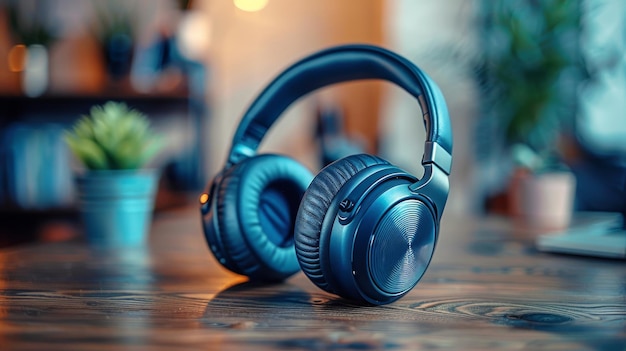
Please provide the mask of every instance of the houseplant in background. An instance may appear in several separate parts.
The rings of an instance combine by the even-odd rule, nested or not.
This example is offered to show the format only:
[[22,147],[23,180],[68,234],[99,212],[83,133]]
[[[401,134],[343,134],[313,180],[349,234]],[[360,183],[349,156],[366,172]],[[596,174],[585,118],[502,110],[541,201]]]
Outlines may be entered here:
[[135,246],[144,243],[149,229],[157,185],[158,173],[155,169],[141,169],[159,150],[161,146],[160,139],[151,131],[148,119],[141,113],[122,103],[108,102],[105,105],[92,107],[89,115],[81,117],[65,135],[65,139],[70,149],[85,166],[85,172],[77,177],[80,209],[85,227],[88,241],[97,246]]
[[10,0],[5,3],[10,32],[15,44],[8,53],[9,70],[21,74],[20,81],[20,90],[29,97],[36,97],[45,93],[48,88],[49,80],[49,49],[54,40],[47,16],[50,10],[51,5],[43,1],[29,2]]
[[135,46],[135,28],[138,14],[136,2],[120,1],[109,1],[105,2],[93,2],[96,15],[93,29],[102,46],[102,52],[107,72],[113,83],[119,82],[128,76],[131,70]]
[[502,156],[513,161],[509,193],[509,211],[530,227],[537,229],[555,229],[567,226],[573,207],[575,179],[561,161],[562,145],[561,140],[572,130],[577,108],[577,89],[588,75],[580,52],[581,20],[582,16],[581,1],[548,0],[544,1],[502,2],[483,2],[481,19],[485,39],[481,62],[476,71],[485,97],[484,119],[478,129],[479,133],[490,135],[479,135],[479,155],[489,154],[496,163],[502,164]]

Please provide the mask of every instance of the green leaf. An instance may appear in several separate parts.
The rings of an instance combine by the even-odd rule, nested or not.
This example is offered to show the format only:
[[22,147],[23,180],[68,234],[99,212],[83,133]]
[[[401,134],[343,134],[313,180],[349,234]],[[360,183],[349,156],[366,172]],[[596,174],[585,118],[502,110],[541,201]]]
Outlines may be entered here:
[[150,122],[147,117],[137,110],[131,109],[124,103],[108,102],[101,106],[93,106],[90,110],[90,115],[81,117],[75,124],[71,132],[67,133],[66,141],[72,150],[83,162],[89,169],[132,169],[141,167],[160,150],[162,145],[150,130]]
[[92,169],[108,169],[109,167],[106,156],[102,149],[93,141],[89,139],[83,139],[77,138],[71,135],[66,135],[65,140],[73,153],[84,163],[87,168]]

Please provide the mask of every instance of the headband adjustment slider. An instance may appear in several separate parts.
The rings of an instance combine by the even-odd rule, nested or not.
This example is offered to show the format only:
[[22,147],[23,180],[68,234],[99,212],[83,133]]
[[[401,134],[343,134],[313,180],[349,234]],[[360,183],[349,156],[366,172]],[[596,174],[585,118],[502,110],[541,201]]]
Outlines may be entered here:
[[452,164],[452,157],[445,149],[435,142],[428,141],[425,143],[425,147],[422,162],[423,165],[430,164],[434,164],[449,176]]
[[235,144],[232,147],[229,159],[228,160],[228,166],[231,166],[240,162],[244,159],[255,155],[255,150],[247,145],[243,143]]

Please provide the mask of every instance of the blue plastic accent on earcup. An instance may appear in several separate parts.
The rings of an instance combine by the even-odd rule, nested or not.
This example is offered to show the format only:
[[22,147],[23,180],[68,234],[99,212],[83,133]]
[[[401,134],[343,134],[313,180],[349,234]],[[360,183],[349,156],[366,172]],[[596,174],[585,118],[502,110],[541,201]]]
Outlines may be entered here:
[[247,275],[252,280],[275,281],[283,280],[299,270],[293,243],[293,229],[296,215],[300,201],[313,176],[306,168],[293,159],[276,155],[261,155],[246,160],[226,171],[216,194],[217,220],[219,228],[219,235],[225,252],[221,253],[230,264],[229,268],[237,273]]
[[314,284],[327,291],[334,292],[322,271],[320,264],[320,236],[323,222],[332,201],[343,185],[359,172],[368,167],[389,163],[377,157],[363,154],[361,155],[352,155],[332,163],[320,171],[311,183],[304,196],[300,205],[296,219],[295,242],[297,256],[301,267],[304,272]]
[[332,238],[333,242],[329,245],[333,277],[338,283],[340,296],[377,305],[390,303],[400,298],[410,291],[422,277],[432,257],[436,240],[437,226],[427,199],[412,193],[408,190],[410,179],[392,179],[379,185],[369,195],[357,217],[348,226],[333,226]]
[[269,128],[289,105],[301,97],[315,90],[335,83],[366,79],[380,79],[395,83],[416,98],[423,96],[428,111],[423,111],[427,130],[427,141],[435,142],[451,155],[452,151],[452,131],[446,103],[442,93],[434,81],[411,61],[384,48],[368,45],[346,45],[323,50],[304,58],[288,68],[272,81],[251,105],[243,117],[235,134],[229,157],[230,163],[235,163],[239,153],[251,153],[256,149]]
[[413,288],[424,274],[433,254],[435,242],[435,224],[432,214],[422,202],[413,199],[400,202],[392,207],[383,215],[378,223],[370,241],[368,253],[369,259],[369,269],[372,282],[384,293],[392,296],[403,293]]

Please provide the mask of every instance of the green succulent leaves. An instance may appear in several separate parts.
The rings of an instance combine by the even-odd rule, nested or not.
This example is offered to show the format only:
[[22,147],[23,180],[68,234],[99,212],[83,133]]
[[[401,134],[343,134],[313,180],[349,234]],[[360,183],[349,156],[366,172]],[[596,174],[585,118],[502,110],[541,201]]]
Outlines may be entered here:
[[154,157],[161,148],[161,140],[151,132],[149,120],[140,112],[129,108],[125,103],[108,102],[101,106],[95,106],[91,108],[90,115],[81,117],[75,124],[72,130],[65,133],[65,141],[71,150],[84,164],[88,169],[95,170],[128,169],[138,169]]

